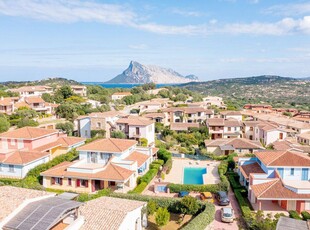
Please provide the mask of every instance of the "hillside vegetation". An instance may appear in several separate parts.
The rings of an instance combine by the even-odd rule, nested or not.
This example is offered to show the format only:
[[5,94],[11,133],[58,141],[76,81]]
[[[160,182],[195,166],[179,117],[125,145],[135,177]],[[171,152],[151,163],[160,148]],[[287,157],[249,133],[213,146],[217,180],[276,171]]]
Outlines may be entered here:
[[267,103],[272,105],[275,107],[293,107],[305,110],[310,110],[310,81],[303,79],[286,78],[277,76],[258,76],[255,77],[227,79],[223,79],[204,82],[199,82],[183,84],[181,87],[207,95],[218,96],[223,97],[228,105],[237,109],[248,103]]

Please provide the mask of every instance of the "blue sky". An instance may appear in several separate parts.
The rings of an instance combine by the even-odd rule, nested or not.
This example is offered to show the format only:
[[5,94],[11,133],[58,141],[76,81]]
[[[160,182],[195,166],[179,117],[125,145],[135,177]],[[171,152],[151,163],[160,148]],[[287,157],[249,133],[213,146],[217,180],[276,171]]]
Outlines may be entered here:
[[128,0],[107,0],[0,0],[0,81],[15,80],[31,80],[49,77],[64,77],[81,81],[107,81],[127,68],[131,60],[154,65],[171,68],[184,75],[195,74],[202,80],[272,74],[296,77],[310,77],[310,1],[264,0]]

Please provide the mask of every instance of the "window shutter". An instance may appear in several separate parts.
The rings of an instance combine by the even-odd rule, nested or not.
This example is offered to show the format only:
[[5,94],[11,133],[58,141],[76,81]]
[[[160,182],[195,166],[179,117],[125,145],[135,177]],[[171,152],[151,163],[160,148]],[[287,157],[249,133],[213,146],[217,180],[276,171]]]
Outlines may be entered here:
[[61,177],[60,179],[60,185],[64,184],[63,183],[63,179]]
[[76,182],[76,186],[79,187],[80,187],[80,179],[77,179]]
[[55,183],[55,178],[53,176],[51,179],[51,184],[54,185]]
[[85,180],[85,187],[88,187],[88,180]]

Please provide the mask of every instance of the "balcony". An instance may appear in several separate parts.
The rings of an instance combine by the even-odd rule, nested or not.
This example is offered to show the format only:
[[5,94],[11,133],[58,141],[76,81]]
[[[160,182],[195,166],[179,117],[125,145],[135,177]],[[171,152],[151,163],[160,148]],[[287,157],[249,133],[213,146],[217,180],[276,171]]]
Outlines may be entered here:
[[131,137],[132,136],[134,138],[140,138],[141,137],[141,133],[132,133]]

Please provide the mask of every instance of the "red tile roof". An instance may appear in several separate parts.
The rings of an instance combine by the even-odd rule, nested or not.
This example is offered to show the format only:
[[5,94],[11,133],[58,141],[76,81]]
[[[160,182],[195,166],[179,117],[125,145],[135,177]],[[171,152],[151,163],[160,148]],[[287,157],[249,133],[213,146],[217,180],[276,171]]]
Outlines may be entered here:
[[224,119],[222,118],[210,118],[207,120],[207,124],[210,126],[224,126]]
[[116,121],[117,124],[126,124],[136,126],[147,126],[155,123],[154,122],[153,120],[150,120],[146,118],[138,117],[138,116],[134,118],[130,117],[131,118],[121,118]]
[[76,149],[79,151],[93,151],[104,152],[121,153],[137,144],[137,141],[133,140],[119,139],[113,138],[109,138],[107,139],[101,139],[97,140],[85,145],[78,148]]
[[273,199],[271,198],[278,199],[310,199],[310,194],[299,194],[294,192],[290,190],[284,186],[281,179],[277,178],[269,182],[253,185],[251,185],[252,190],[257,198],[258,199]]
[[0,138],[11,138],[30,139],[34,139],[49,135],[56,133],[60,132],[59,131],[54,129],[47,129],[31,127],[25,127],[10,131],[0,134]]
[[182,131],[186,131],[190,128],[199,128],[200,125],[197,123],[172,123],[170,124],[170,128],[171,130]]
[[40,159],[49,155],[50,154],[46,152],[32,151],[23,151],[19,150],[8,154],[6,154],[5,158],[0,162],[7,164],[19,165],[23,165],[34,161]]
[[45,101],[40,97],[27,97],[26,99],[25,97],[25,102],[29,104],[38,103],[44,103]]
[[34,150],[39,151],[46,151],[51,149],[57,147],[61,146],[62,147],[68,148],[79,143],[85,142],[86,139],[85,138],[75,137],[59,137],[57,141],[50,143],[47,144],[39,147]]
[[299,153],[291,151],[282,151],[270,150],[266,150],[264,151],[260,151],[255,153],[258,159],[262,161],[266,166],[294,166],[301,167],[303,166],[310,167],[310,158],[306,156],[305,156],[301,153]]
[[126,159],[125,157],[125,160],[136,161],[137,161],[138,167],[142,166],[142,165],[151,157],[147,155],[136,151],[132,152]]
[[115,165],[112,163],[108,163],[108,165],[102,170],[98,172],[94,173],[84,173],[69,171],[67,171],[67,167],[68,168],[74,164],[76,162],[64,162],[58,165],[57,165],[46,171],[41,173],[42,176],[59,177],[70,177],[84,179],[93,179],[106,180],[121,181],[125,181],[135,172],[130,170],[129,170],[119,166]]
[[250,174],[252,173],[257,174],[265,174],[265,173],[262,169],[259,164],[255,162],[256,163],[248,164],[240,166],[240,170],[243,175],[246,179],[248,179]]
[[222,139],[210,140],[205,140],[205,146],[210,147],[217,147],[225,145],[229,145],[233,146],[236,149],[263,149],[263,147],[260,142],[251,140],[244,138],[236,138],[232,139],[224,138],[220,138]]

